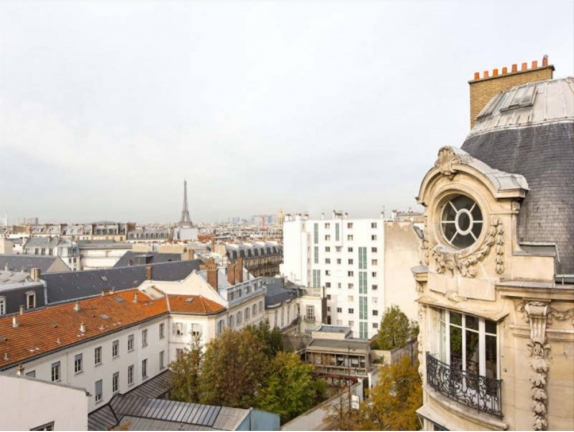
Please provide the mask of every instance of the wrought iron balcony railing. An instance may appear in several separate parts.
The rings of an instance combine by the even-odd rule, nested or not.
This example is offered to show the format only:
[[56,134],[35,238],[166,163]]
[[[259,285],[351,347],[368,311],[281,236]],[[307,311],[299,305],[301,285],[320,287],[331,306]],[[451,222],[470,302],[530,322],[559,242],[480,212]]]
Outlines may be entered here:
[[426,354],[426,366],[427,384],[436,391],[457,402],[481,412],[502,418],[502,409],[501,388],[502,380],[493,379],[469,372],[442,362],[428,352]]

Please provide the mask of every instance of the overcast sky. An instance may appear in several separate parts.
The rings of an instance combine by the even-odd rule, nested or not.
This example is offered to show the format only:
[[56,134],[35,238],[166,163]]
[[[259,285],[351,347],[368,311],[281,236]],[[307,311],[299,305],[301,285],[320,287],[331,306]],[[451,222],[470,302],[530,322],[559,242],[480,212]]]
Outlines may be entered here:
[[309,211],[314,217],[337,208],[355,217],[375,217],[384,209],[416,207],[415,197],[423,176],[434,163],[438,149],[445,145],[460,146],[469,130],[469,82],[475,72],[538,60],[546,53],[556,68],[555,77],[574,75],[574,3],[511,3],[259,2],[158,2],[93,3],[59,2],[0,2],[0,6],[0,216],[8,212],[11,223],[19,217],[39,217],[42,222],[112,220],[146,222],[178,221],[181,212],[183,180],[188,180],[190,212],[195,223],[265,213]]

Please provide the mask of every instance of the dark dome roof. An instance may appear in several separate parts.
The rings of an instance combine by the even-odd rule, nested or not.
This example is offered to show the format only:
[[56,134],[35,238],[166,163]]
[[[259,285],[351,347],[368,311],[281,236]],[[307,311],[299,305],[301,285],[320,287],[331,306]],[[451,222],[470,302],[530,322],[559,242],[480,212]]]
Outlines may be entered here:
[[462,149],[474,157],[499,170],[523,175],[528,182],[529,190],[522,204],[518,219],[518,242],[523,243],[556,243],[558,255],[556,274],[574,274],[574,78],[566,78],[532,83],[514,88],[495,96],[477,117],[477,123],[463,144]]

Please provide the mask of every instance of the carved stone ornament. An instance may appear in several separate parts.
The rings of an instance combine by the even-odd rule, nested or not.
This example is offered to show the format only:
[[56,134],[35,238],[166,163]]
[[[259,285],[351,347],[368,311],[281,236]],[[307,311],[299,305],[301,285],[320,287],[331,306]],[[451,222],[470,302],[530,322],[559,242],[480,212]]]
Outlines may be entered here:
[[434,165],[440,172],[451,180],[452,180],[454,176],[457,171],[453,166],[455,164],[460,164],[462,161],[460,156],[455,154],[454,149],[449,146],[445,146],[440,149],[438,154],[438,158]]
[[423,247],[429,248],[436,265],[436,270],[438,274],[443,274],[448,269],[453,275],[457,270],[463,277],[474,278],[476,275],[476,270],[474,266],[485,258],[494,246],[496,257],[495,256],[496,272],[501,275],[504,271],[504,228],[502,222],[499,218],[493,218],[486,237],[482,246],[476,251],[468,255],[463,255],[461,251],[444,251],[441,245],[437,244],[432,248],[429,242],[426,246],[423,242]]
[[524,312],[530,325],[530,341],[528,345],[532,359],[530,363],[532,370],[530,378],[531,386],[531,396],[532,402],[531,407],[534,418],[533,426],[533,430],[538,431],[547,430],[548,426],[547,413],[548,396],[547,391],[547,377],[550,366],[548,358],[550,347],[546,342],[546,329],[551,309],[549,303],[537,302],[523,302],[518,309]]

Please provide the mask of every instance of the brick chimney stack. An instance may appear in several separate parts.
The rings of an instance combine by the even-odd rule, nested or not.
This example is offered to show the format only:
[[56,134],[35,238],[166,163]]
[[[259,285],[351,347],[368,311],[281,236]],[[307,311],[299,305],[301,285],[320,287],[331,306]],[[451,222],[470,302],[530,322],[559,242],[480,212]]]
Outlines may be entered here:
[[235,276],[236,268],[236,263],[229,263],[227,267],[227,277],[229,284],[233,286],[234,285],[236,284],[236,274]]
[[41,270],[38,268],[32,268],[31,270],[31,274],[30,274],[32,281],[39,281],[41,277]]
[[213,289],[217,291],[218,289],[218,271],[217,266],[213,257],[210,257],[208,261],[207,268],[207,281],[208,283]]
[[527,63],[522,63],[521,70],[518,70],[518,65],[513,63],[510,74],[507,67],[503,67],[500,75],[498,69],[494,69],[491,76],[488,71],[484,71],[482,78],[479,72],[475,72],[473,80],[469,81],[470,89],[470,103],[471,129],[475,126],[477,116],[490,100],[496,95],[513,87],[523,85],[532,82],[548,80],[553,78],[554,65],[548,65],[548,56],[545,54],[540,67],[537,61],[533,61],[530,70]]
[[243,258],[241,257],[240,256],[235,264],[235,277],[236,283],[242,283],[243,281]]

